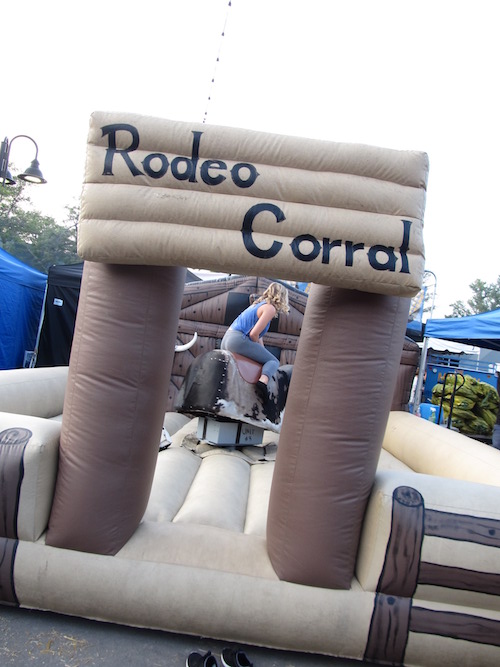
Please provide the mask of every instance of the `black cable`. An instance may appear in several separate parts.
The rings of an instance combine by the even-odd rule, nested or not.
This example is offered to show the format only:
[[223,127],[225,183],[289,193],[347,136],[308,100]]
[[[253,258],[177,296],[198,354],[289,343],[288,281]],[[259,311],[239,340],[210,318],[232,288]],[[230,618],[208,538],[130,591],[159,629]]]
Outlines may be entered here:
[[219,44],[219,48],[216,59],[213,73],[209,88],[209,93],[203,118],[203,125],[207,121],[208,111],[212,95],[212,91],[215,85],[215,81],[217,69],[217,67],[220,61],[220,56],[222,48],[223,39],[225,35],[229,11],[232,5],[232,0],[229,0],[228,3],[225,18],[223,29],[221,34],[221,38]]

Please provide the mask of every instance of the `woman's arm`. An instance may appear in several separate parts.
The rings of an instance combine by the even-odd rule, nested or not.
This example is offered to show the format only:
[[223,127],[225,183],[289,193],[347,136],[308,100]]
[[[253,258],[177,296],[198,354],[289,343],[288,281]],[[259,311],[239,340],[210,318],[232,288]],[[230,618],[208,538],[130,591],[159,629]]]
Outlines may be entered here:
[[259,337],[262,332],[266,327],[269,322],[273,319],[276,314],[276,310],[274,306],[268,303],[264,303],[263,305],[258,308],[257,313],[259,319],[251,330],[249,334],[250,339],[255,342],[259,342]]

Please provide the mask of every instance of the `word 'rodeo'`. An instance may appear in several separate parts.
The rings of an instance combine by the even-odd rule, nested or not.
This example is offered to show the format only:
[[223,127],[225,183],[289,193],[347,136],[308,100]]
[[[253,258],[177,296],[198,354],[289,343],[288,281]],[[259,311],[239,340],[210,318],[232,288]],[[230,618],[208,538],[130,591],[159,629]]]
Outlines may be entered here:
[[[103,176],[113,176],[113,162],[115,155],[121,156],[133,177],[146,175],[154,179],[160,179],[167,174],[169,167],[172,175],[176,180],[197,183],[198,176],[206,184],[214,187],[225,181],[229,175],[236,188],[250,188],[260,176],[255,166],[247,162],[236,162],[229,171],[225,161],[218,159],[206,159],[200,163],[199,153],[202,131],[192,131],[193,136],[191,157],[177,156],[169,161],[165,154],[157,152],[149,153],[141,163],[143,172],[134,163],[130,154],[138,149],[140,141],[138,129],[131,125],[123,122],[102,126],[102,137],[108,136],[108,147],[105,154]],[[365,249],[365,244],[341,239],[332,240],[326,237],[320,240],[311,234],[299,234],[290,243],[291,252],[296,259],[305,262],[315,261],[321,254],[321,263],[330,264],[332,249],[337,248],[344,248],[346,267],[353,267],[355,253],[365,250],[370,265],[375,271],[397,271],[398,257],[394,247],[378,244]],[[268,213],[275,217],[276,223],[282,223],[287,219],[281,208],[273,203],[259,203],[252,206],[245,214],[241,229],[242,237],[245,249],[252,255],[261,259],[271,259],[279,253],[284,245],[275,239],[268,248],[259,247],[253,237],[253,223],[257,215]],[[403,227],[402,242],[399,248],[400,273],[410,273],[407,253],[409,249],[410,232],[412,220],[401,220]],[[117,135],[119,131],[131,133],[131,144],[126,148],[117,148]]]

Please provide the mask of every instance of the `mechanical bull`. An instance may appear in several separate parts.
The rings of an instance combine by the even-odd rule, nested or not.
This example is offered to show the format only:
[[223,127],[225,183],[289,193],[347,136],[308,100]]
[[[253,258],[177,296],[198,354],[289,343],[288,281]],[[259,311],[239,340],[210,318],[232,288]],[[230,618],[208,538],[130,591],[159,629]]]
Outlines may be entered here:
[[290,384],[293,365],[281,366],[268,382],[268,399],[262,400],[256,392],[256,383],[260,376],[262,367],[259,363],[243,356],[223,350],[213,350],[197,357],[191,364],[179,393],[176,408],[179,412],[220,421],[238,422],[280,433],[288,390]]

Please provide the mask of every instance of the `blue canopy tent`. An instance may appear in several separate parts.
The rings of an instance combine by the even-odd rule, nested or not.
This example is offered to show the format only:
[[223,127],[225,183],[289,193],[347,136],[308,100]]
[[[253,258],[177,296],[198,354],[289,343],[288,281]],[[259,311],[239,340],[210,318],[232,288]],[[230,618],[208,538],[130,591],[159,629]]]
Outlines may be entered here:
[[424,337],[428,338],[433,337],[462,343],[484,348],[500,351],[500,309],[469,316],[458,318],[432,319],[427,321],[425,328]]
[[[493,350],[500,351],[500,309],[459,318],[430,319],[425,323],[424,340],[421,357],[420,367],[425,369],[429,338],[435,338],[447,340]],[[420,398],[424,374],[420,372],[415,395]],[[414,407],[418,407],[417,399]]]
[[34,351],[45,294],[47,279],[46,275],[28,266],[0,248],[0,370],[23,367],[25,351]]

